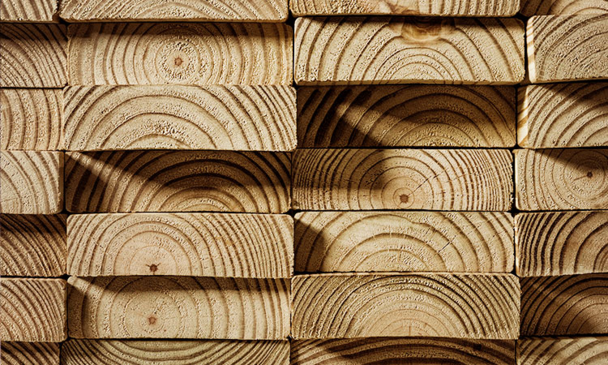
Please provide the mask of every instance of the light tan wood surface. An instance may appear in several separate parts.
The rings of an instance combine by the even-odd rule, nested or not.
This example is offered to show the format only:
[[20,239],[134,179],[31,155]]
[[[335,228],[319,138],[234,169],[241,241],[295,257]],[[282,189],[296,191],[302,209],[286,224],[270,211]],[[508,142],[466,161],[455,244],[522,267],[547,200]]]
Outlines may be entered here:
[[0,151],[0,212],[10,214],[55,214],[61,212],[63,208],[63,160],[64,154],[60,152],[40,151]]
[[298,85],[318,84],[419,83],[514,84],[521,82],[524,77],[524,26],[520,20],[495,18],[483,19],[428,19],[393,17],[319,17],[295,19],[295,80]]
[[541,85],[529,85],[519,89],[518,118],[518,143],[521,147],[532,148],[581,147],[589,147],[608,146],[608,93],[608,83],[598,82],[594,83],[565,83]]
[[380,272],[384,271],[453,272],[512,272],[514,263],[513,218],[509,213],[473,212],[305,212],[296,214],[295,239],[295,272]]
[[0,276],[58,277],[66,274],[66,258],[67,254],[66,231],[66,215],[12,215],[0,214]]
[[0,341],[47,342],[61,342],[67,338],[66,323],[66,303],[67,289],[65,279],[44,279],[0,278],[0,316],[2,320],[0,324]]
[[413,146],[428,147],[513,147],[515,143],[515,87],[423,85],[403,86],[317,87],[300,87],[297,91],[298,117],[298,147],[406,147]]
[[69,333],[71,338],[101,339],[105,338],[120,339],[132,338],[187,339],[287,339],[290,324],[289,303],[290,292],[288,279],[252,279],[172,277],[126,277],[82,278],[70,277],[68,281],[72,287],[68,300],[68,310],[70,314]]
[[0,89],[0,108],[1,112],[0,125],[1,150],[63,150],[63,130],[62,126],[63,112],[63,97],[61,89]]
[[295,16],[319,15],[351,15],[356,14],[401,15],[450,16],[493,17],[514,16],[520,8],[520,0],[403,0],[290,0],[290,9]]
[[521,279],[521,336],[551,336],[574,335],[608,334],[608,274],[586,274],[582,275],[551,277],[533,277]]
[[605,364],[608,354],[608,339],[604,337],[578,337],[576,338],[527,338],[518,341],[518,365],[565,365],[574,364],[597,365]]
[[122,365],[126,363],[136,365],[160,364],[183,365],[214,365],[218,364],[231,365],[243,365],[247,364],[266,365],[289,365],[289,341],[248,341],[226,340],[179,341],[161,340],[70,340],[62,345],[62,365],[87,365],[91,364],[106,365]]
[[12,342],[2,341],[0,355],[0,362],[4,365],[60,365],[60,344],[56,343],[40,343]]
[[366,210],[375,209],[508,211],[511,207],[512,193],[512,154],[506,150],[462,150],[386,149],[382,150],[366,149],[329,149],[325,150],[297,150],[293,156],[293,208],[304,210]]
[[518,214],[515,219],[517,249],[518,253],[518,264],[517,271],[519,276],[552,276],[608,272],[608,212],[547,212],[543,213],[530,213]]
[[305,276],[297,275],[292,280],[292,335],[294,339],[318,339],[372,337],[435,337],[485,339],[517,339],[519,334],[519,313],[520,295],[519,282],[514,275],[393,274],[381,275],[359,274],[318,274]]
[[155,0],[130,0],[128,8],[121,0],[63,0],[61,6],[61,17],[69,22],[90,21],[120,22],[137,20],[158,21],[241,21],[263,22],[268,21],[273,22],[286,21],[288,14],[288,0],[260,0],[256,1],[240,0],[177,0],[160,2]]
[[119,86],[67,87],[65,94],[65,119],[66,149],[80,151],[111,150],[174,149],[246,150],[291,151],[296,147],[296,104],[295,89],[288,86],[209,86],[205,87],[168,85],[164,86]]
[[206,213],[132,213],[128,214],[101,214],[71,215],[68,220],[68,274],[87,277],[95,276],[160,275],[226,277],[275,278],[288,278],[292,276],[293,266],[293,219],[287,215],[269,215]]
[[529,19],[527,23],[527,45],[528,67],[529,76],[532,83],[539,83],[603,79],[608,79],[608,29],[608,13],[604,14],[559,16],[536,16]]
[[516,150],[515,155],[515,174],[517,207],[523,211],[545,210],[608,209],[608,149],[552,149],[550,150]]
[[66,26],[58,24],[0,24],[0,87],[25,87],[29,88],[38,87],[63,87],[67,81],[67,47]]
[[290,208],[290,155],[285,153],[241,152],[225,151],[126,151],[128,152],[66,153],[66,209],[73,213],[96,212],[151,212],[208,211],[266,213],[284,213]]
[[434,338],[361,338],[357,339],[303,340],[292,341],[291,354],[292,365],[363,365],[370,364],[447,365],[445,364],[464,365],[476,364],[481,365],[513,365],[515,361],[515,341],[503,340],[478,340]]
[[70,85],[102,85],[169,84],[192,84],[205,85],[216,84],[273,85],[278,84],[291,85],[293,78],[293,59],[292,28],[283,24],[195,23],[119,23],[94,24],[71,24],[68,31],[70,36],[69,69]]
[[0,2],[0,22],[23,22],[27,23],[40,22],[52,22],[56,20],[56,15],[58,4],[58,0],[4,0]]
[[562,15],[583,14],[608,13],[608,1],[604,0],[522,0],[522,5],[521,14],[527,17],[530,17],[534,15]]

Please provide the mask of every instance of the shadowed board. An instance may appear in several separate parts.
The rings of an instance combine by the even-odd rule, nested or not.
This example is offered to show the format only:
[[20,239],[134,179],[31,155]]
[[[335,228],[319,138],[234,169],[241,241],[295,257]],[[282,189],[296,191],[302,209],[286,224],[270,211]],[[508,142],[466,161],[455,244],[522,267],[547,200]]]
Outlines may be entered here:
[[522,5],[521,14],[527,17],[530,17],[536,15],[564,15],[583,14],[608,13],[608,1],[604,0],[522,0]]
[[588,337],[566,338],[528,338],[518,341],[518,365],[563,365],[574,364],[597,365],[605,364],[608,353],[608,339],[601,337]]
[[60,344],[44,342],[45,343],[12,342],[2,341],[0,356],[0,362],[5,365],[59,365],[60,357]]

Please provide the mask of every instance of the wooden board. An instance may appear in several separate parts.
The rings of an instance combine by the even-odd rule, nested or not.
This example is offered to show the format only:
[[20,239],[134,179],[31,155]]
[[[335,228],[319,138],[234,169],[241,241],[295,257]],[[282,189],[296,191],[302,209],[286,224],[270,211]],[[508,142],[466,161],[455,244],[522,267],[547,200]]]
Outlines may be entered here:
[[0,283],[1,287],[0,294],[0,316],[2,320],[0,324],[0,341],[48,342],[60,342],[66,339],[66,303],[67,289],[65,280],[59,279],[33,279],[1,278]]
[[288,278],[292,276],[293,266],[293,219],[287,215],[269,215],[202,213],[133,213],[129,214],[105,214],[71,215],[68,220],[69,251],[68,260],[68,274],[87,277],[94,276],[162,275],[191,276],[270,278]]
[[524,25],[519,19],[426,19],[391,17],[321,17],[317,18],[297,18],[295,25],[295,80],[298,85],[317,84],[421,83],[514,84],[521,82],[524,77]]
[[55,15],[58,5],[58,0],[3,0],[0,4],[0,22],[24,22],[28,23],[39,22],[52,22],[56,20]]
[[290,151],[296,147],[296,107],[295,89],[288,86],[171,86],[115,86],[67,87],[65,94],[66,105],[65,109],[66,149],[80,151],[111,150],[171,149],[244,150]]
[[66,215],[11,215],[1,214],[0,219],[0,276],[58,277],[66,274],[66,258],[67,254],[66,231]]
[[597,14],[595,15],[544,16],[536,16],[529,19],[527,23],[527,50],[529,75],[531,83],[539,83],[582,80],[608,79],[608,59],[606,55],[608,51],[608,14]]
[[70,25],[68,30],[70,38],[69,72],[71,85],[186,84],[208,85],[212,84],[273,85],[278,84],[291,85],[293,78],[293,49],[291,28],[285,24],[193,23],[108,23],[104,24],[82,24]]
[[515,155],[515,165],[516,195],[517,207],[521,210],[567,210],[590,209],[608,209],[608,149],[553,149],[551,150],[516,150]]
[[293,165],[293,208],[304,210],[366,210],[377,209],[506,211],[510,209],[512,197],[512,154],[506,150],[460,150],[388,149],[384,150],[356,149],[347,150],[330,149],[326,150],[295,150]]
[[0,212],[10,214],[55,214],[61,212],[63,208],[63,152],[37,151],[0,151]]
[[191,339],[286,339],[289,333],[290,320],[289,281],[281,279],[255,279],[168,277],[109,277],[88,279],[71,277],[68,281],[72,286],[68,300],[68,309],[70,313],[69,334],[72,338],[101,339],[105,338],[122,339],[126,338]]
[[533,277],[521,279],[521,336],[552,336],[573,335],[608,334],[608,274],[586,274],[582,275],[551,277]]
[[130,1],[127,8],[121,0],[88,0],[84,2],[80,0],[63,0],[61,6],[61,17],[68,22],[91,21],[118,22],[138,20],[155,21],[233,21],[276,22],[285,21],[288,16],[288,9],[287,0],[263,0],[259,1],[237,0],[183,0],[159,2],[155,0],[138,0]]
[[604,0],[522,0],[522,5],[521,14],[527,17],[530,17],[534,15],[564,15],[581,14],[608,13],[608,1]]
[[134,365],[163,364],[172,365],[213,365],[217,364],[232,365],[254,364],[259,365],[289,365],[289,349],[290,345],[288,341],[248,341],[226,340],[184,341],[148,340],[70,340],[62,345],[62,365],[87,365],[91,364],[106,365],[122,365],[126,363]]
[[59,365],[60,357],[60,345],[57,343],[38,343],[16,342],[9,342],[3,341],[1,345],[0,362],[5,365]]
[[63,150],[63,130],[62,126],[63,112],[63,97],[61,89],[0,89],[0,108],[1,112],[0,125],[0,146],[2,150]]
[[359,14],[398,15],[450,16],[495,17],[514,16],[521,6],[519,0],[460,0],[456,1],[448,0],[379,0],[290,0],[290,9],[295,16],[321,15],[350,15]]
[[67,49],[66,26],[58,24],[0,24],[0,87],[25,87],[29,88],[36,87],[63,87],[67,82]]
[[516,237],[518,256],[518,263],[517,272],[519,276],[552,276],[608,272],[608,212],[555,212],[553,213],[532,213],[518,214],[515,219],[516,227]]
[[359,339],[308,340],[297,340],[292,342],[291,351],[291,365],[326,365],[401,364],[417,364],[440,365],[444,364],[511,365],[515,364],[515,341],[502,340],[496,341],[436,338],[361,338]]
[[608,83],[597,82],[595,83],[568,83],[526,86],[519,89],[518,144],[524,148],[588,147],[608,146],[608,93]]
[[74,213],[93,212],[115,212],[210,211],[264,213],[282,213],[288,211],[290,206],[290,174],[291,168],[290,155],[285,153],[192,151],[128,151],[124,152],[81,153],[66,153],[66,184],[65,189],[67,210]]
[[597,365],[605,364],[608,354],[608,339],[601,337],[579,337],[575,338],[529,338],[518,341],[518,365],[565,365],[574,364]]
[[379,272],[383,271],[454,272],[512,272],[514,263],[513,218],[509,213],[447,212],[305,212],[296,214],[295,239],[295,272]]
[[407,147],[411,146],[456,147],[513,147],[515,143],[515,89],[511,87],[424,85],[403,86],[321,87],[300,87],[297,92],[298,118],[298,147]]
[[517,339],[519,334],[519,313],[520,295],[519,282],[515,276],[506,274],[498,275],[409,274],[395,275],[345,274],[337,275],[295,275],[292,281],[292,335],[294,339],[317,339],[371,337],[435,337],[485,339]]

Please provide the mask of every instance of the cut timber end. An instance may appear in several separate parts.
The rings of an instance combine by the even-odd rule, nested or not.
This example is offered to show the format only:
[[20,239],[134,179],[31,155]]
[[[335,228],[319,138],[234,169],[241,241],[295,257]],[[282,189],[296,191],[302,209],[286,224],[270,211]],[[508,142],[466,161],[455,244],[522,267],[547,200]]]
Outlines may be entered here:
[[102,339],[107,338],[121,339],[132,338],[185,339],[266,339],[271,340],[288,339],[290,322],[290,296],[289,279],[253,279],[170,277],[109,277],[88,279],[71,277],[68,281],[72,286],[68,300],[68,306],[70,314],[69,333],[72,338]]
[[262,85],[291,85],[293,80],[293,54],[292,29],[284,24],[221,23],[89,23],[70,25],[68,31],[70,38],[69,71],[71,85],[196,84],[200,85],[223,84]]
[[608,13],[608,1],[604,0],[522,0],[522,5],[521,14],[526,17],[530,17],[536,15],[561,15],[559,16],[570,15],[603,14]]
[[515,165],[516,199],[518,208],[525,211],[544,210],[608,209],[608,149],[551,149],[547,150],[516,150],[515,155]]
[[54,22],[59,0],[2,0],[0,3],[0,22],[22,22],[26,23],[43,22]]
[[516,84],[524,80],[524,26],[520,20],[495,18],[479,19],[428,19],[393,17],[320,17],[316,18],[297,18],[295,25],[295,80],[298,85],[326,84],[331,85],[340,84],[399,83]]
[[66,150],[78,151],[119,150],[139,150],[152,149],[290,151],[296,147],[296,104],[295,89],[289,86],[195,86],[168,85],[164,86],[115,86],[69,87],[65,89],[65,116]]
[[60,344],[44,342],[43,343],[13,342],[2,341],[0,356],[0,362],[4,365],[59,365],[60,361]]
[[592,15],[549,16],[536,16],[529,19],[527,25],[528,65],[531,83],[541,83],[608,79],[608,59],[606,55],[608,51],[608,13]]
[[289,341],[253,341],[219,340],[182,341],[166,340],[70,340],[62,345],[62,365],[79,365],[85,362],[90,364],[121,365],[128,363],[134,365],[162,364],[181,365],[214,365],[218,364],[227,365],[242,365],[246,364],[265,365],[289,365]]
[[0,212],[7,214],[55,214],[63,211],[63,172],[64,156],[63,152],[35,151],[0,151]]
[[68,220],[69,249],[68,262],[68,275],[88,277],[103,276],[156,275],[264,278],[288,278],[292,276],[293,264],[293,219],[287,215],[195,213],[133,213],[129,214],[103,214],[71,215]]
[[61,342],[67,338],[66,323],[66,301],[67,291],[65,279],[34,279],[0,278],[1,287],[0,294],[0,316],[2,320],[0,327],[0,341],[48,342]]
[[[512,275],[399,274],[381,275],[357,274],[325,275],[295,276],[292,281],[292,336],[296,339],[318,339],[372,337],[436,337],[480,339],[517,339],[519,334],[519,316],[520,292],[518,279]],[[462,318],[470,318],[466,325],[462,322]]]
[[[63,87],[67,82],[67,47],[66,26],[58,24],[7,24],[0,24],[0,87],[31,88],[42,88]],[[7,1],[3,0],[2,5]]]
[[380,150],[364,149],[308,149],[294,152],[293,175],[293,208],[304,210],[380,210],[391,209],[414,210],[447,210],[506,211],[510,209],[512,197],[512,154],[505,150],[442,150],[420,149],[384,149]]
[[427,85],[396,86],[324,87],[300,87],[297,91],[298,123],[298,147],[477,147],[514,147],[515,135],[516,100],[514,87]]
[[318,272],[377,272],[385,271],[413,272],[512,272],[514,263],[513,218],[509,213],[447,212],[305,212],[296,214],[295,239],[295,271],[311,273]]
[[517,345],[518,353],[519,365],[537,365],[541,364],[550,365],[569,365],[574,364],[597,365],[601,365],[605,364],[608,357],[608,339],[601,337],[577,337],[575,338],[528,338],[519,340]]

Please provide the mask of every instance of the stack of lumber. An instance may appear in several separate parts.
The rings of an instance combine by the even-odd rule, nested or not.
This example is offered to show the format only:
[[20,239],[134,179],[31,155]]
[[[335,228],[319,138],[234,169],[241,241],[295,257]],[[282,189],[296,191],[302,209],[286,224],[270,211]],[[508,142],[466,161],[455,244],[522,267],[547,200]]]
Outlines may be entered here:
[[604,0],[133,0],[4,0],[0,5],[0,356],[2,364],[175,364],[319,365],[324,364],[605,364],[608,352],[608,2]]

